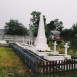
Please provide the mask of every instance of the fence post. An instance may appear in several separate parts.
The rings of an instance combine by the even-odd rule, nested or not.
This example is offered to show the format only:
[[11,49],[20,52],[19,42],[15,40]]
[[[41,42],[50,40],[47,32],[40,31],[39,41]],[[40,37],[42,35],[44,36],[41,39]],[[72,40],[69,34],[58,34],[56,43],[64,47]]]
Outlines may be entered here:
[[72,71],[73,69],[73,58],[72,60]]
[[53,64],[53,74],[54,72],[54,60],[52,66]]
[[74,71],[75,69],[75,58],[74,60]]
[[45,67],[46,71],[44,72],[48,73],[48,60],[45,64],[46,68]]
[[52,71],[51,69],[53,68],[51,68],[52,64],[50,60],[49,63],[49,73],[53,72]]
[[70,69],[70,60],[69,62],[69,71]]
[[55,62],[56,66],[56,74],[57,72],[57,61]]
[[64,62],[64,72],[66,70],[65,65],[65,59]]

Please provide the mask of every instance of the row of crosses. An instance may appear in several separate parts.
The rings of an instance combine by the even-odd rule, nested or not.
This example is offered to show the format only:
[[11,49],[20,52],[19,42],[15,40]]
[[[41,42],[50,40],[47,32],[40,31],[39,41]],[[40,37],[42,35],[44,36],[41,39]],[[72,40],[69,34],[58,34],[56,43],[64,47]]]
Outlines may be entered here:
[[[65,43],[64,48],[65,46],[65,56],[67,56],[67,49],[69,48],[68,43]],[[54,45],[54,52],[56,52],[56,48],[57,44],[55,40]]]

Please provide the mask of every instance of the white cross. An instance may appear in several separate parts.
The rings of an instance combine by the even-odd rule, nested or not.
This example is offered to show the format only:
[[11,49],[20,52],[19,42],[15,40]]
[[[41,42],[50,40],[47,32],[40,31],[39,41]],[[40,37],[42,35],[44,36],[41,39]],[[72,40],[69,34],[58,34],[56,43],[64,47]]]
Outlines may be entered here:
[[23,36],[23,43],[25,43],[25,40]]
[[26,45],[30,45],[27,43],[29,41],[26,39],[24,44]]
[[26,45],[27,43],[27,38],[25,41]]
[[31,39],[31,46],[33,46],[33,43],[32,45],[33,41]]
[[32,46],[32,40],[30,40],[30,46]]
[[28,44],[30,47],[30,40],[29,38]]
[[64,48],[65,46],[65,56],[67,56],[67,49],[69,48],[68,43],[65,43]]
[[55,40],[54,45],[54,51],[56,51],[56,46],[57,44]]

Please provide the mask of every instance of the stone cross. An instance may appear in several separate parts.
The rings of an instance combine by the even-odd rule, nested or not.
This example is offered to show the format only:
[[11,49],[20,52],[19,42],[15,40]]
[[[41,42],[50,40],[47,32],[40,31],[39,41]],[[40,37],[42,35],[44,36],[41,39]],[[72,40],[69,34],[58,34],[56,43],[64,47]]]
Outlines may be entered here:
[[28,45],[30,46],[30,38],[28,41]]
[[33,44],[32,43],[33,41],[31,39],[31,47]]
[[27,43],[27,38],[25,41],[26,45]]
[[25,40],[23,36],[23,43],[25,43]]
[[54,45],[54,51],[56,51],[56,46],[57,44],[55,40]]
[[27,44],[28,40],[26,38],[25,43],[25,45],[28,45],[28,42]]
[[65,46],[65,56],[67,56],[67,49],[69,48],[68,43],[65,43],[64,48]]

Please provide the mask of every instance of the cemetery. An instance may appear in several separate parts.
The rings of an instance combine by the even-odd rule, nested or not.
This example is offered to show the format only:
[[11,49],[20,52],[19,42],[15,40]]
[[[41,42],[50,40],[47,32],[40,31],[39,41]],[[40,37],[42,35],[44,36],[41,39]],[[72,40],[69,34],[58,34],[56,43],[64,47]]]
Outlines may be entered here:
[[[64,47],[65,47],[65,54],[60,54],[59,53],[56,49],[57,44],[55,40],[54,45],[54,50],[50,50],[50,49],[47,44],[47,39],[46,39],[44,25],[43,17],[41,14],[40,19],[40,20],[38,32],[38,37],[37,35],[34,47],[32,44],[32,40],[29,39],[28,43],[29,45],[28,47],[27,42],[25,43],[23,38],[23,44],[15,43],[18,45],[22,47],[30,50],[37,54],[37,55],[46,57],[48,53],[52,54],[53,56],[49,56],[47,57],[52,57],[56,58],[54,57],[56,55],[58,55],[55,57],[58,57],[58,58],[54,59],[55,60],[59,59],[58,60],[62,59],[63,58],[59,58],[60,57],[63,55],[64,55],[65,58],[70,59],[71,59],[71,56],[69,55],[67,55],[67,51],[68,47],[69,47],[67,43],[66,43]],[[53,61],[53,59],[50,60],[52,60]],[[25,47],[25,45],[26,45],[26,46]],[[41,53],[41,51],[42,51],[42,52]],[[45,52],[44,53],[44,51],[45,51]],[[64,57],[63,59],[64,60]]]
[[12,43],[9,45],[13,48],[14,52],[18,54],[25,62],[32,71],[32,72],[37,73],[47,73],[58,72],[70,70],[75,70],[77,68],[76,65],[77,65],[76,60],[71,57],[72,56],[67,54],[68,50],[67,49],[69,48],[68,43],[65,43],[64,48],[65,48],[64,52],[65,52],[64,54],[60,54],[56,49],[57,44],[55,40],[54,45],[54,50],[52,50],[48,47],[47,42],[47,38],[46,40],[44,25],[43,16],[41,13],[40,18],[39,26],[38,31],[38,32],[34,45],[33,44],[33,40],[29,39],[23,39],[23,42],[22,43],[16,42],[17,43]]
[[[15,36],[14,41],[10,42],[9,43],[4,40],[1,40],[0,43],[1,46],[8,46],[12,48],[15,54],[17,54],[21,59],[21,60],[25,62],[25,65],[27,65],[30,71],[34,74],[48,74],[63,72],[74,70],[76,70],[77,68],[77,60],[75,58],[68,54],[68,50],[69,46],[67,41],[64,45],[64,53],[59,53],[59,50],[58,52],[57,47],[58,45],[56,39],[53,43],[53,49],[50,48],[47,43],[47,39],[45,35],[45,30],[43,16],[41,13],[40,17],[40,21],[39,24],[38,33],[36,38],[32,38],[31,36],[27,37],[26,38],[22,36],[21,39],[19,36]],[[22,41],[18,41],[18,40],[19,39],[19,40],[22,39]],[[59,32],[58,35],[57,37],[59,37]],[[13,38],[12,35],[11,38]],[[15,38],[19,38],[17,39]],[[10,39],[10,36],[9,37]]]
[[76,11],[77,7],[77,1],[69,0],[1,0],[0,3],[0,45],[0,77],[77,77],[77,15]]

